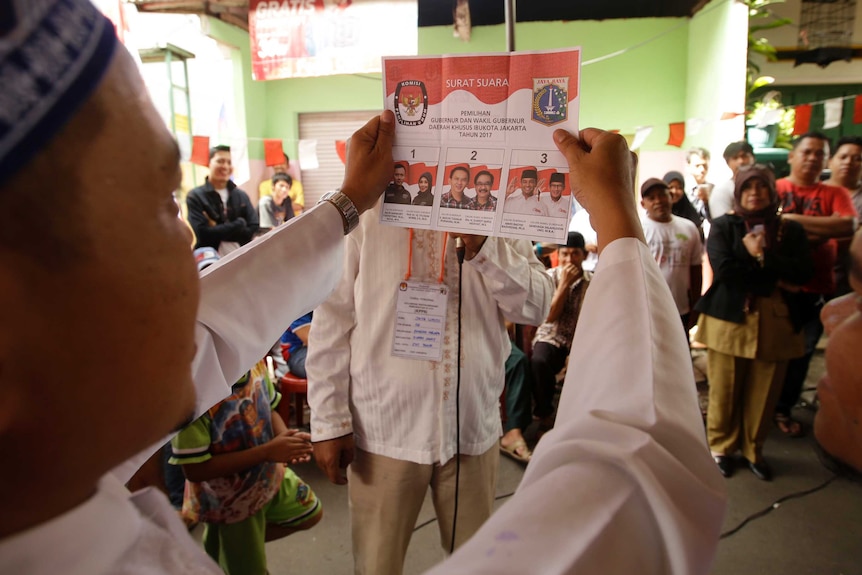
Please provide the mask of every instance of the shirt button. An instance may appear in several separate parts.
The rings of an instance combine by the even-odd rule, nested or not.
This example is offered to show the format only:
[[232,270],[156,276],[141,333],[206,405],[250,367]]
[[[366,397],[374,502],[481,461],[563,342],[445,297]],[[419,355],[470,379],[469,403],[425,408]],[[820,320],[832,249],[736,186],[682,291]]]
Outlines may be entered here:
[[448,400],[449,395],[448,392],[449,391],[444,391],[443,397],[444,401]]

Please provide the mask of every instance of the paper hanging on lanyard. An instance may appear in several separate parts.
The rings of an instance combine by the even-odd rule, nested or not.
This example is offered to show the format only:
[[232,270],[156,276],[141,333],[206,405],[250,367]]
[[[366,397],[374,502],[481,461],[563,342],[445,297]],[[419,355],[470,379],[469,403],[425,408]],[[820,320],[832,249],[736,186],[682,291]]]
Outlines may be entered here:
[[444,284],[412,281],[404,280],[398,286],[392,355],[408,359],[441,361],[442,357],[442,345],[445,325],[448,295],[448,287]]
[[578,134],[580,48],[559,50],[436,57],[384,57],[384,106],[396,114],[393,179],[385,193],[380,222],[391,225],[564,243],[573,203],[566,160],[553,143],[553,132],[560,127]]

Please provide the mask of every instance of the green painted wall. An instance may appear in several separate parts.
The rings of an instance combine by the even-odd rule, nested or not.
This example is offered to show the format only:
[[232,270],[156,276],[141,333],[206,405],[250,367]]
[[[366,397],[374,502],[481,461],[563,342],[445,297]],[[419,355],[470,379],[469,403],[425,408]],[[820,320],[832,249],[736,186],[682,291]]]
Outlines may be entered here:
[[[668,123],[685,120],[692,113],[708,108],[713,113],[714,99],[710,97],[727,27],[727,10],[713,10],[700,19],[646,19],[564,22],[522,23],[516,26],[516,49],[521,50],[547,49],[581,45],[584,51],[581,84],[581,125],[620,130],[627,135],[643,125],[654,125],[656,130],[644,146],[646,150],[676,149],[665,146]],[[255,82],[250,77],[249,43],[246,32],[211,20],[212,36],[240,48],[248,137],[283,137],[288,154],[295,156],[299,113],[343,110],[376,110],[381,108],[382,89],[379,75],[351,75]],[[505,51],[505,26],[474,27],[469,44],[453,37],[450,26],[419,29],[418,49],[420,54],[434,54]],[[252,146],[249,151],[251,158],[262,158],[261,146]],[[696,48],[698,63],[692,63],[688,53]],[[618,52],[622,54],[595,62],[589,61]],[[700,103],[692,104],[693,94]]]
[[367,75],[343,75],[314,78],[303,78],[262,82],[267,88],[266,125],[263,133],[264,137],[285,138],[285,150],[291,158],[298,157],[296,148],[299,135],[298,117],[300,113],[360,110],[382,110],[382,84],[379,73]]
[[722,2],[714,0],[692,18],[689,26],[688,59],[688,80],[686,85],[687,103],[685,110],[685,118],[700,118],[708,121],[701,132],[686,138],[686,146],[699,145],[712,150],[714,155],[721,153],[728,142],[741,139],[744,134],[743,118],[721,121],[722,112],[740,112],[744,110],[745,98],[745,69],[747,57],[747,11],[745,6],[736,2]]
[[[241,123],[244,117],[246,137],[257,138],[265,137],[264,133],[267,115],[259,112],[266,110],[267,94],[268,87],[263,83],[253,81],[251,75],[250,43],[248,34],[241,29],[214,18],[202,18],[204,29],[210,36],[221,42],[238,49],[233,52],[234,78],[242,78],[242,83],[234,83],[235,101],[238,108],[237,117]],[[249,159],[263,159],[263,144],[261,140],[250,139],[248,147]]]

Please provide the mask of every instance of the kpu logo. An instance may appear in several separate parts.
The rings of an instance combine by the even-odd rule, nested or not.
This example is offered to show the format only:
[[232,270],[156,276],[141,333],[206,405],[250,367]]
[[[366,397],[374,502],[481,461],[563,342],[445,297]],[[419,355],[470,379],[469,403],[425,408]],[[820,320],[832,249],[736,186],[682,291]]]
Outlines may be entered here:
[[394,97],[395,103],[394,109],[398,123],[405,126],[414,126],[423,124],[427,115],[428,99],[427,91],[423,82],[416,80],[406,80],[399,82],[396,88]]

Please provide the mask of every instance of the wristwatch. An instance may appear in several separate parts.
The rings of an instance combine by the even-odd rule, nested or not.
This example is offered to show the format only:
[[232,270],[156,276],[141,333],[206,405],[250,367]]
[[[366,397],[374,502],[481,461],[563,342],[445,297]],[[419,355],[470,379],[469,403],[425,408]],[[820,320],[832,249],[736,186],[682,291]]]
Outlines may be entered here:
[[339,191],[331,191],[323,195],[318,203],[324,202],[328,202],[335,206],[342,215],[344,228],[344,235],[348,234],[359,225],[359,214],[354,204],[350,198]]

